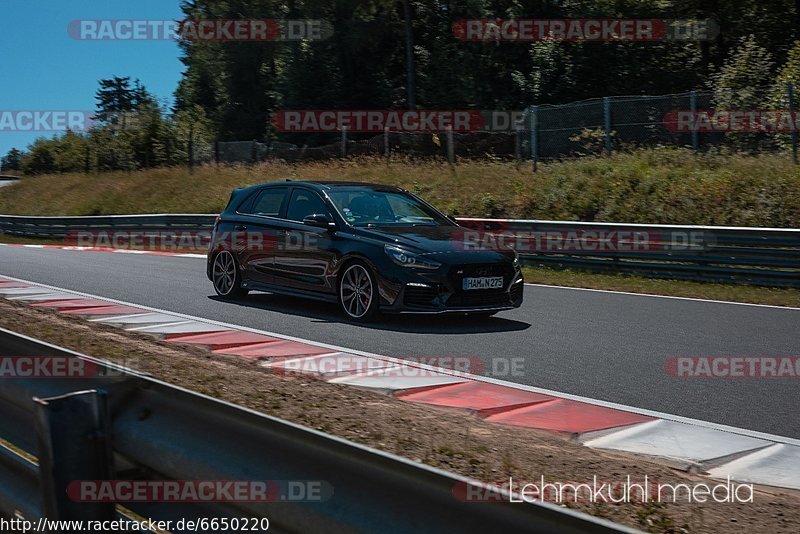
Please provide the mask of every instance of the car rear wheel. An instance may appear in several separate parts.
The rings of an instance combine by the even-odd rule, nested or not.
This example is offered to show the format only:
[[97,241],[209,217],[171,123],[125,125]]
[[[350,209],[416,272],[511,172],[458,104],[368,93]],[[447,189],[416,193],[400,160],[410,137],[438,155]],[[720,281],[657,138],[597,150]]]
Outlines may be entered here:
[[249,291],[241,287],[241,274],[233,254],[227,251],[221,251],[215,258],[212,267],[212,281],[216,292],[220,297],[227,298],[240,298],[246,296]]
[[375,279],[367,265],[359,260],[348,265],[341,274],[339,285],[339,302],[342,309],[349,318],[356,321],[368,321],[377,314],[379,298]]

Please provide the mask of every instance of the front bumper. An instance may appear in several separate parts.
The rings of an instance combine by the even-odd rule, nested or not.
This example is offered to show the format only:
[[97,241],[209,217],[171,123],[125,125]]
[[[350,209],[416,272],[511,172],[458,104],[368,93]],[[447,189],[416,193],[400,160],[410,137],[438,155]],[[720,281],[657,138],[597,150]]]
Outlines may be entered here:
[[[510,263],[489,265],[459,265],[446,267],[440,272],[401,272],[401,280],[384,278],[379,283],[382,287],[381,311],[391,313],[445,314],[450,313],[474,313],[491,312],[512,309],[522,305],[524,281],[521,271]],[[503,288],[466,290],[462,290],[462,278],[476,275],[503,276]]]

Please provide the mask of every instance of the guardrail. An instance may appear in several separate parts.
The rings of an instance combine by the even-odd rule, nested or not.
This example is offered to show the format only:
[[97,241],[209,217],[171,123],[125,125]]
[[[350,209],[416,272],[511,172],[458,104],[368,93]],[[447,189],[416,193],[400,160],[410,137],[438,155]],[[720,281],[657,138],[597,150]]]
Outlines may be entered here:
[[[800,287],[800,229],[790,229],[676,225],[645,225],[641,224],[462,218],[459,223],[476,231],[504,235],[514,244],[526,264],[607,272],[636,274],[645,276],[703,281],[743,283],[770,286]],[[32,237],[61,238],[80,230],[97,231],[134,230],[138,232],[189,231],[208,232],[216,216],[201,214],[157,214],[150,215],[93,216],[85,217],[45,217],[0,215],[0,231],[13,235]]]
[[757,285],[800,287],[800,229],[788,229],[681,225],[652,225],[621,223],[579,222],[522,220],[459,219],[461,224],[480,231],[509,236],[526,264],[584,269],[595,271],[635,274],[644,276],[701,281],[746,283]]
[[0,215],[0,231],[17,236],[48,238],[66,238],[71,232],[84,231],[125,231],[150,232],[175,231],[210,231],[217,215],[199,214],[145,214],[141,215],[72,216],[26,216]]
[[[636,532],[628,528],[546,503],[510,503],[507,494],[488,488],[497,501],[485,503],[465,502],[455,497],[454,488],[469,481],[464,478],[155,380],[119,366],[0,329],[0,355],[76,357],[97,371],[93,378],[0,378],[0,437],[14,448],[0,444],[0,516],[20,515],[34,522],[43,516],[51,520],[97,520],[134,514],[159,521],[208,518],[268,518],[270,529],[279,532],[378,532],[382,533],[523,531],[581,533]],[[66,496],[70,480],[128,480],[321,481],[328,499],[300,501],[277,499],[271,502],[165,503],[125,502],[123,510],[110,503],[75,503]],[[38,457],[38,465],[25,455]],[[216,527],[196,531],[217,532]]]

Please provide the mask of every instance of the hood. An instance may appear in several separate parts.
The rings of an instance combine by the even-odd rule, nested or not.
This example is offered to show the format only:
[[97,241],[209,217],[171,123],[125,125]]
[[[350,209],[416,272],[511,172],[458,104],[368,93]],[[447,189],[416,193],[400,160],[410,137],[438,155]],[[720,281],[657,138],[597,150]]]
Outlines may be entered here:
[[415,226],[387,226],[376,228],[358,228],[357,231],[361,234],[390,244],[394,244],[416,253],[433,255],[452,254],[459,256],[482,256],[483,258],[503,256],[513,258],[513,252],[511,248],[482,250],[475,246],[477,233],[475,230],[459,226],[438,226],[419,225]]

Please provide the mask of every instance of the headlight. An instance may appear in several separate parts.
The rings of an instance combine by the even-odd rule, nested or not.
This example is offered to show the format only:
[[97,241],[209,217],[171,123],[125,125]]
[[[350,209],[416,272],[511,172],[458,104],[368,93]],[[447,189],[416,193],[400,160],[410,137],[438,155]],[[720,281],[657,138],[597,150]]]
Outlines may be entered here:
[[428,259],[416,254],[411,253],[393,245],[385,245],[385,253],[391,258],[393,262],[401,266],[422,269],[438,269],[442,264],[438,262]]
[[514,252],[514,256],[513,263],[514,267],[519,267],[520,263],[520,260],[519,255],[515,250]]

